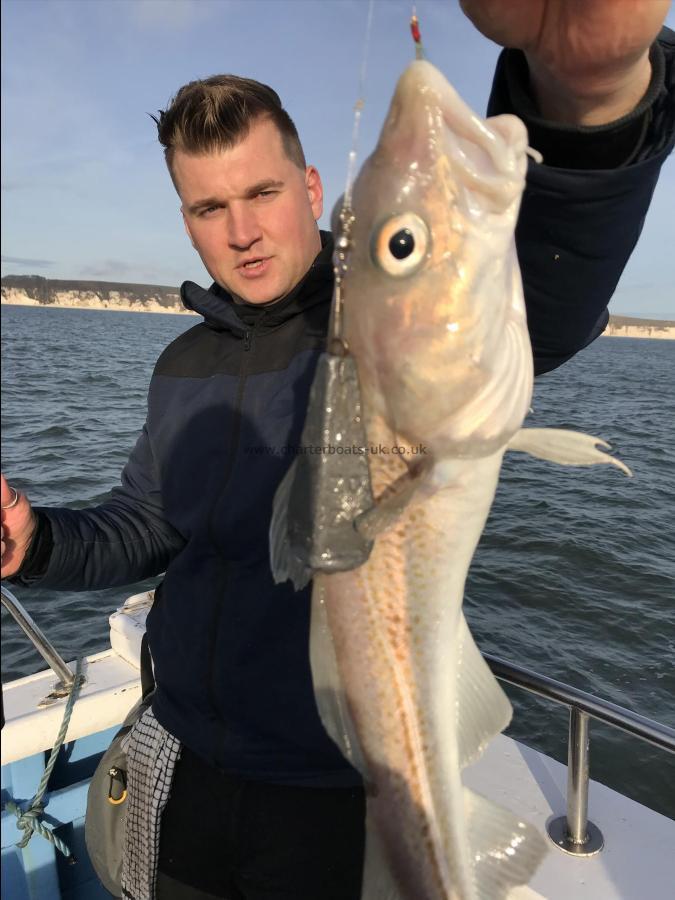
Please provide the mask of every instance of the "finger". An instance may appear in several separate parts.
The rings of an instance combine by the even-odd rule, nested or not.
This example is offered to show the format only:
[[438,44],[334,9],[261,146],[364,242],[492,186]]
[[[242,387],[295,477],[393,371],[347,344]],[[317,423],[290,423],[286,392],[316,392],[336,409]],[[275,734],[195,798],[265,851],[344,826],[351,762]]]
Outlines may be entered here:
[[19,489],[14,487],[8,483],[4,476],[1,476],[0,491],[1,496],[0,501],[4,518],[7,509],[16,509],[23,505],[25,497]]
[[0,502],[2,506],[7,505],[13,498],[13,493],[5,478],[4,474],[0,474]]
[[[9,484],[4,476],[0,474],[1,483],[0,484],[1,489],[0,492],[0,503],[3,508],[12,503],[15,499],[15,489],[11,486]],[[16,489],[16,497],[21,498],[21,492]]]

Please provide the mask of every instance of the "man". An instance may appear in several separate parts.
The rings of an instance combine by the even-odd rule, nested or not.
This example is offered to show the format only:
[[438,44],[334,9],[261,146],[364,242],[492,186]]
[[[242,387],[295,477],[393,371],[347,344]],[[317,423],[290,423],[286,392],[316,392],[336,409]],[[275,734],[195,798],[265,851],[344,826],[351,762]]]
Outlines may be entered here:
[[[3,575],[24,583],[83,590],[125,584],[167,570],[147,623],[157,682],[153,711],[159,726],[184,744],[162,822],[157,895],[162,900],[207,900],[211,898],[356,900],[360,897],[364,801],[360,780],[324,733],[314,703],[307,655],[309,591],[294,594],[289,584],[274,586],[269,569],[267,537],[273,494],[291,460],[251,450],[298,444],[316,359],[324,344],[332,285],[331,238],[315,227],[322,210],[321,180],[313,166],[306,167],[295,129],[272,89],[246,79],[221,76],[185,86],[158,120],[158,132],[181,204],[186,230],[215,283],[208,292],[189,282],[182,286],[183,301],[206,319],[177,339],[159,358],[150,388],[147,423],[110,501],[91,510],[35,509],[3,481]],[[636,0],[629,19],[613,0],[584,4],[583,14],[565,14],[578,4],[532,2],[503,9],[497,0],[465,0],[463,8],[485,34],[512,48],[501,55],[488,111],[519,113],[547,163],[531,169],[517,237],[537,373],[554,369],[601,333],[607,320],[606,306],[640,231],[661,164],[672,147],[675,131],[675,46],[670,31],[653,44],[669,4]]]

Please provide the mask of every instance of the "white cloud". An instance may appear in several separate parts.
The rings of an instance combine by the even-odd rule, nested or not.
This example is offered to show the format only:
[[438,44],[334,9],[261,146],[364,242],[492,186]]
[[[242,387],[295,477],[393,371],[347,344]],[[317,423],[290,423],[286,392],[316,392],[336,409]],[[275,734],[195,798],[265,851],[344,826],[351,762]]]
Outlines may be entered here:
[[[81,280],[100,279],[113,282],[158,284],[171,286],[171,281],[174,280],[177,286],[183,279],[182,275],[175,273],[170,269],[153,266],[138,262],[128,262],[122,259],[106,258],[93,261],[86,265],[81,266],[74,277]],[[175,275],[174,279],[169,276]]]
[[11,265],[28,266],[39,268],[51,267],[55,264],[54,261],[50,260],[27,258],[2,255],[1,260],[3,264]]

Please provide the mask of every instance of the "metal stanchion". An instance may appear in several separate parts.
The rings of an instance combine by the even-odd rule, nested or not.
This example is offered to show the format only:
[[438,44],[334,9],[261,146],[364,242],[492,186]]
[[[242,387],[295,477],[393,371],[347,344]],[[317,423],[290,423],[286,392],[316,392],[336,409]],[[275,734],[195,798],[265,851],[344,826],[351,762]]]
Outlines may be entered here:
[[572,705],[570,712],[568,751],[567,814],[552,820],[547,828],[550,839],[563,851],[578,856],[592,856],[599,852],[604,844],[602,833],[588,818],[589,752],[589,715]]

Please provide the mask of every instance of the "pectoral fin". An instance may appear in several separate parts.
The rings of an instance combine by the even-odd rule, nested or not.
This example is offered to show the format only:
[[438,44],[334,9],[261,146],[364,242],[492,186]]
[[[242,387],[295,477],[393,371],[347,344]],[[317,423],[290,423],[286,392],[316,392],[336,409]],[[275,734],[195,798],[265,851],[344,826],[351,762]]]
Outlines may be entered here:
[[421,467],[415,474],[407,472],[393,484],[385,497],[381,498],[369,509],[359,515],[355,520],[354,525],[359,535],[370,541],[374,541],[377,536],[395,524],[402,513],[409,505],[422,484],[429,476],[429,470]]
[[270,528],[270,561],[271,569],[275,583],[281,583],[290,579],[293,583],[296,590],[302,589],[312,579],[312,570],[291,551],[290,541],[288,533],[288,506],[294,484],[298,460],[294,460],[278,487],[274,500],[273,512]]
[[[359,535],[372,542],[382,533],[395,525],[404,511],[423,503],[438,492],[450,488],[461,475],[463,461],[450,458],[433,459],[405,473],[390,485],[371,507],[355,518],[354,526]],[[500,460],[503,451],[499,450]]]
[[507,449],[526,453],[534,457],[564,465],[579,466],[589,466],[599,464],[612,464],[629,476],[633,476],[631,470],[620,460],[602,451],[600,447],[609,448],[609,444],[597,437],[578,432],[559,429],[535,428],[526,428],[518,431],[507,445]]

